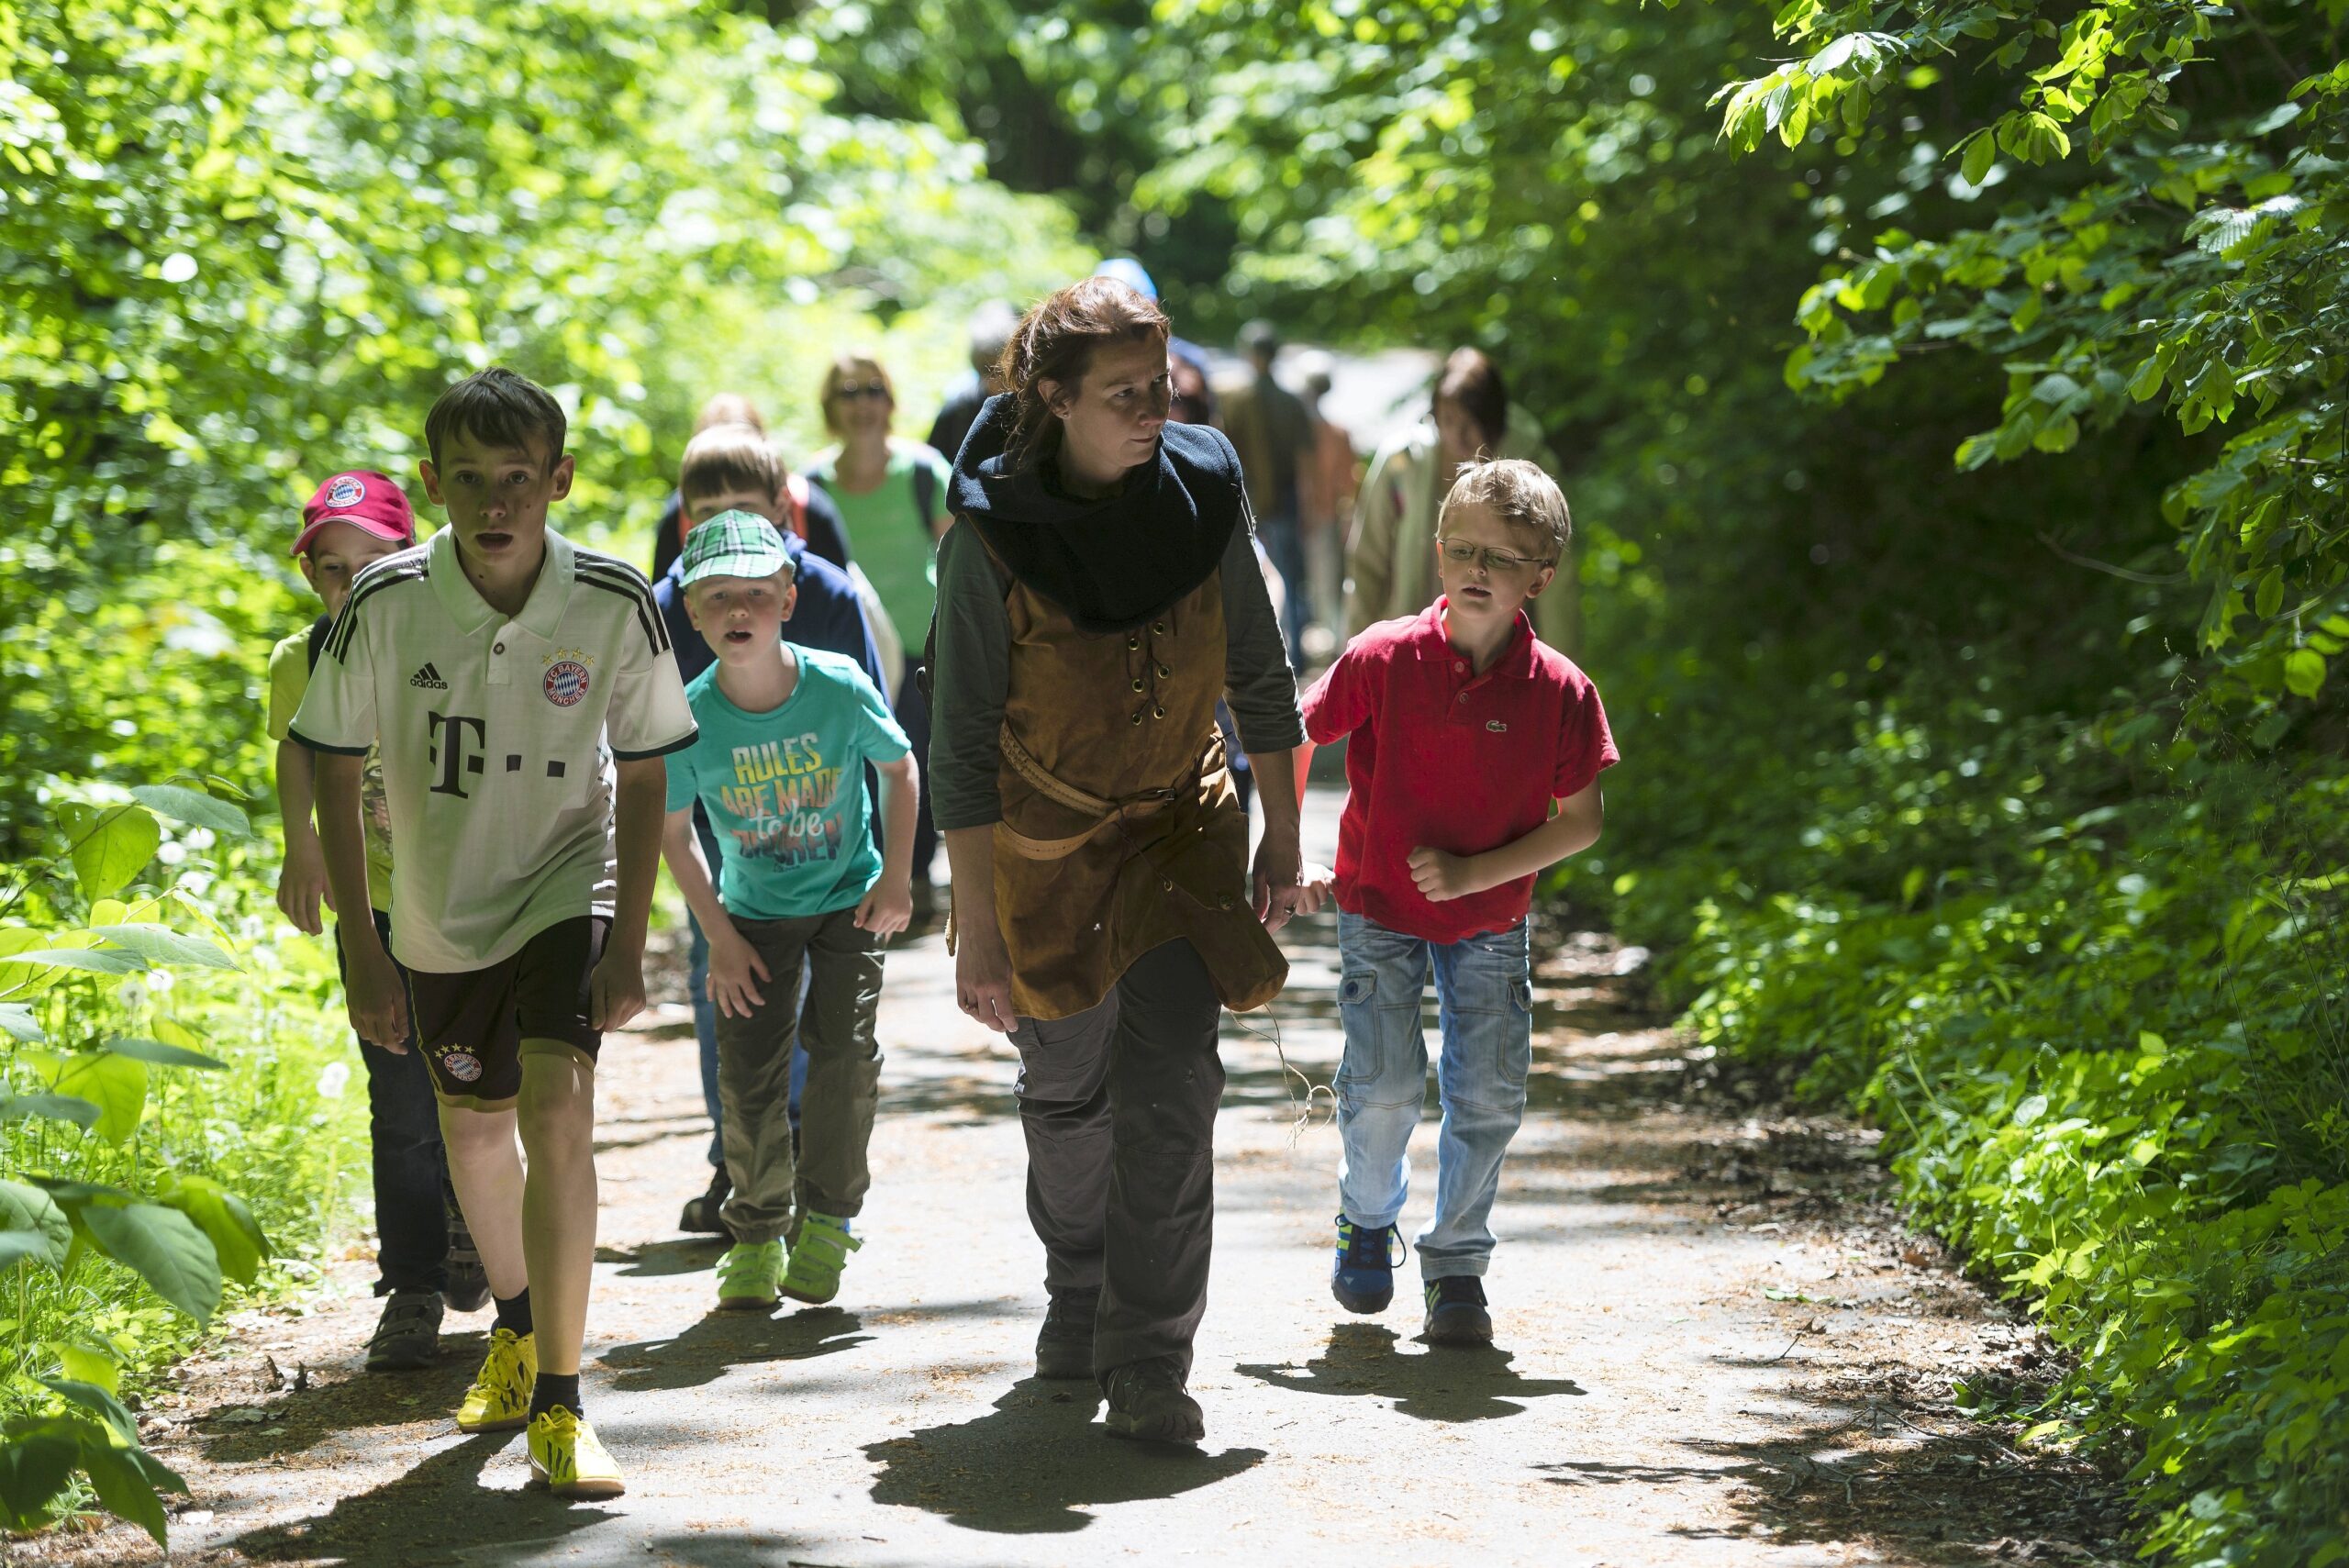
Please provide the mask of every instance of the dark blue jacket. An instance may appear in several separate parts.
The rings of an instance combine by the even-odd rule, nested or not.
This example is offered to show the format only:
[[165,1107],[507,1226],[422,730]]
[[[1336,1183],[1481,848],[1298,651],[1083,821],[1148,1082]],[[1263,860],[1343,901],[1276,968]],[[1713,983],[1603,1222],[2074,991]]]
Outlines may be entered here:
[[[799,645],[837,653],[856,660],[877,689],[888,695],[878,653],[854,588],[844,571],[810,551],[805,542],[785,530],[783,540],[794,564],[797,597],[793,615],[782,628],[786,639]],[[715,662],[715,655],[690,622],[684,598],[682,561],[677,561],[653,584],[653,594],[668,628],[681,678],[689,683]]]

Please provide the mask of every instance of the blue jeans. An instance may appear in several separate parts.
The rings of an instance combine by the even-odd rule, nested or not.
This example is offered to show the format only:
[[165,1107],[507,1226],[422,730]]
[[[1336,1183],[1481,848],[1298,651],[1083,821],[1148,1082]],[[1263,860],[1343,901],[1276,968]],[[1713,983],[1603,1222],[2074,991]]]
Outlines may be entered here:
[[1530,1065],[1531,1001],[1528,922],[1443,945],[1394,932],[1363,917],[1341,911],[1340,1006],[1346,1044],[1335,1084],[1341,1145],[1339,1195],[1345,1217],[1358,1226],[1375,1229],[1397,1223],[1408,1194],[1408,1145],[1425,1101],[1428,1058],[1422,1029],[1422,998],[1432,970],[1442,1038],[1438,1076],[1442,1108],[1434,1218],[1416,1240],[1424,1279],[1486,1273],[1496,1240],[1488,1226],[1505,1150],[1522,1120]]
[[[719,1096],[716,1006],[707,993],[709,947],[705,932],[689,910],[690,946],[688,987],[694,1017],[706,1109],[713,1129],[707,1158],[713,1169],[724,1165],[721,1104]],[[788,1118],[795,1130],[799,1123],[802,1093],[808,1068],[807,1055],[794,1035],[788,1093]],[[696,807],[694,822],[708,866],[714,878],[721,862],[715,833],[699,806]],[[800,1007],[792,1014],[796,1018],[805,1005],[811,972],[802,968]]]

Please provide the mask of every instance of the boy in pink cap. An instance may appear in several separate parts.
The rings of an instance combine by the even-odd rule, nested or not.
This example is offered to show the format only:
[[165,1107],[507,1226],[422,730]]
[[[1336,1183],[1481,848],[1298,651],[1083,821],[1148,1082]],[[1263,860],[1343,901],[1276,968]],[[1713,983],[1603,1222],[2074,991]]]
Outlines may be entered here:
[[[377,1294],[387,1300],[366,1361],[370,1371],[412,1370],[430,1365],[437,1357],[443,1307],[475,1311],[488,1300],[488,1283],[449,1191],[435,1100],[422,1058],[413,1051],[398,1055],[361,1040],[369,1089],[373,1184],[380,1241]],[[323,851],[314,821],[314,754],[287,734],[327,635],[363,568],[416,543],[413,510],[400,485],[380,472],[348,470],[327,478],[305,507],[292,555],[326,609],[309,627],[277,642],[270,657],[268,733],[277,744],[277,790],[286,844],[276,901],[289,920],[310,935],[322,934],[321,904],[330,905]],[[379,931],[389,929],[391,850],[380,763],[368,757],[363,784],[369,898]]]

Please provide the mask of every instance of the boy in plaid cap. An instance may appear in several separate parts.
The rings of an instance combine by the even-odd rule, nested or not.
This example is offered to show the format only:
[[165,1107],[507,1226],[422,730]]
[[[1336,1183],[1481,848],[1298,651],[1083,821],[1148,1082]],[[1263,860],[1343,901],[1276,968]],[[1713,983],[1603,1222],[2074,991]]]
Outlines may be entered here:
[[[735,1242],[719,1264],[719,1307],[769,1311],[781,1295],[817,1304],[833,1299],[869,1179],[867,1158],[881,1061],[874,1032],[885,939],[907,926],[918,775],[908,741],[878,690],[855,661],[783,639],[796,600],[792,560],[774,525],[751,512],[726,511],[688,535],[680,565],[689,615],[718,661],[686,685],[698,732],[695,742],[670,757],[663,849],[673,874],[709,942],[708,991],[717,1011],[723,1151],[733,1189],[720,1214]],[[800,1157],[794,1154],[787,1105],[794,1024],[809,1057]],[[868,762],[879,772],[885,859],[874,851],[863,781]],[[714,884],[692,823],[696,800],[717,831],[722,869]],[[803,962],[811,977],[804,1009],[796,1018]]]
[[[388,1051],[362,1039],[359,1045],[368,1084],[373,1183],[379,1245],[377,1295],[387,1298],[365,1362],[371,1372],[419,1369],[437,1359],[443,1308],[476,1311],[489,1300],[487,1280],[448,1185],[444,1153],[430,1083],[419,1055]],[[316,821],[313,753],[287,735],[330,627],[363,568],[416,542],[410,501],[396,482],[375,471],[345,471],[328,477],[302,510],[302,526],[290,553],[324,606],[324,615],[273,646],[268,664],[268,734],[278,744],[276,782],[285,845],[276,901],[289,920],[309,935],[322,935],[321,905],[332,906]],[[380,758],[371,750],[365,761],[362,791],[368,893],[378,934],[388,941],[392,852]],[[339,966],[345,955],[339,929],[336,940]]]

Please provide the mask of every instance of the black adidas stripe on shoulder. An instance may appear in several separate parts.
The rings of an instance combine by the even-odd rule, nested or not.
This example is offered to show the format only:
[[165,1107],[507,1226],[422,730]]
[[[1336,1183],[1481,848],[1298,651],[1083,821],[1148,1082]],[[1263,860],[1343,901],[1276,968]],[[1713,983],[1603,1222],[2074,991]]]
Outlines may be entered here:
[[342,663],[355,628],[355,613],[363,603],[394,584],[423,581],[428,573],[425,561],[420,553],[413,560],[406,559],[406,551],[365,568],[360,574],[340,615],[329,630],[323,653]]
[[581,552],[575,567],[578,583],[622,596],[630,602],[655,657],[670,650],[671,642],[648,581],[631,566],[614,559]]

